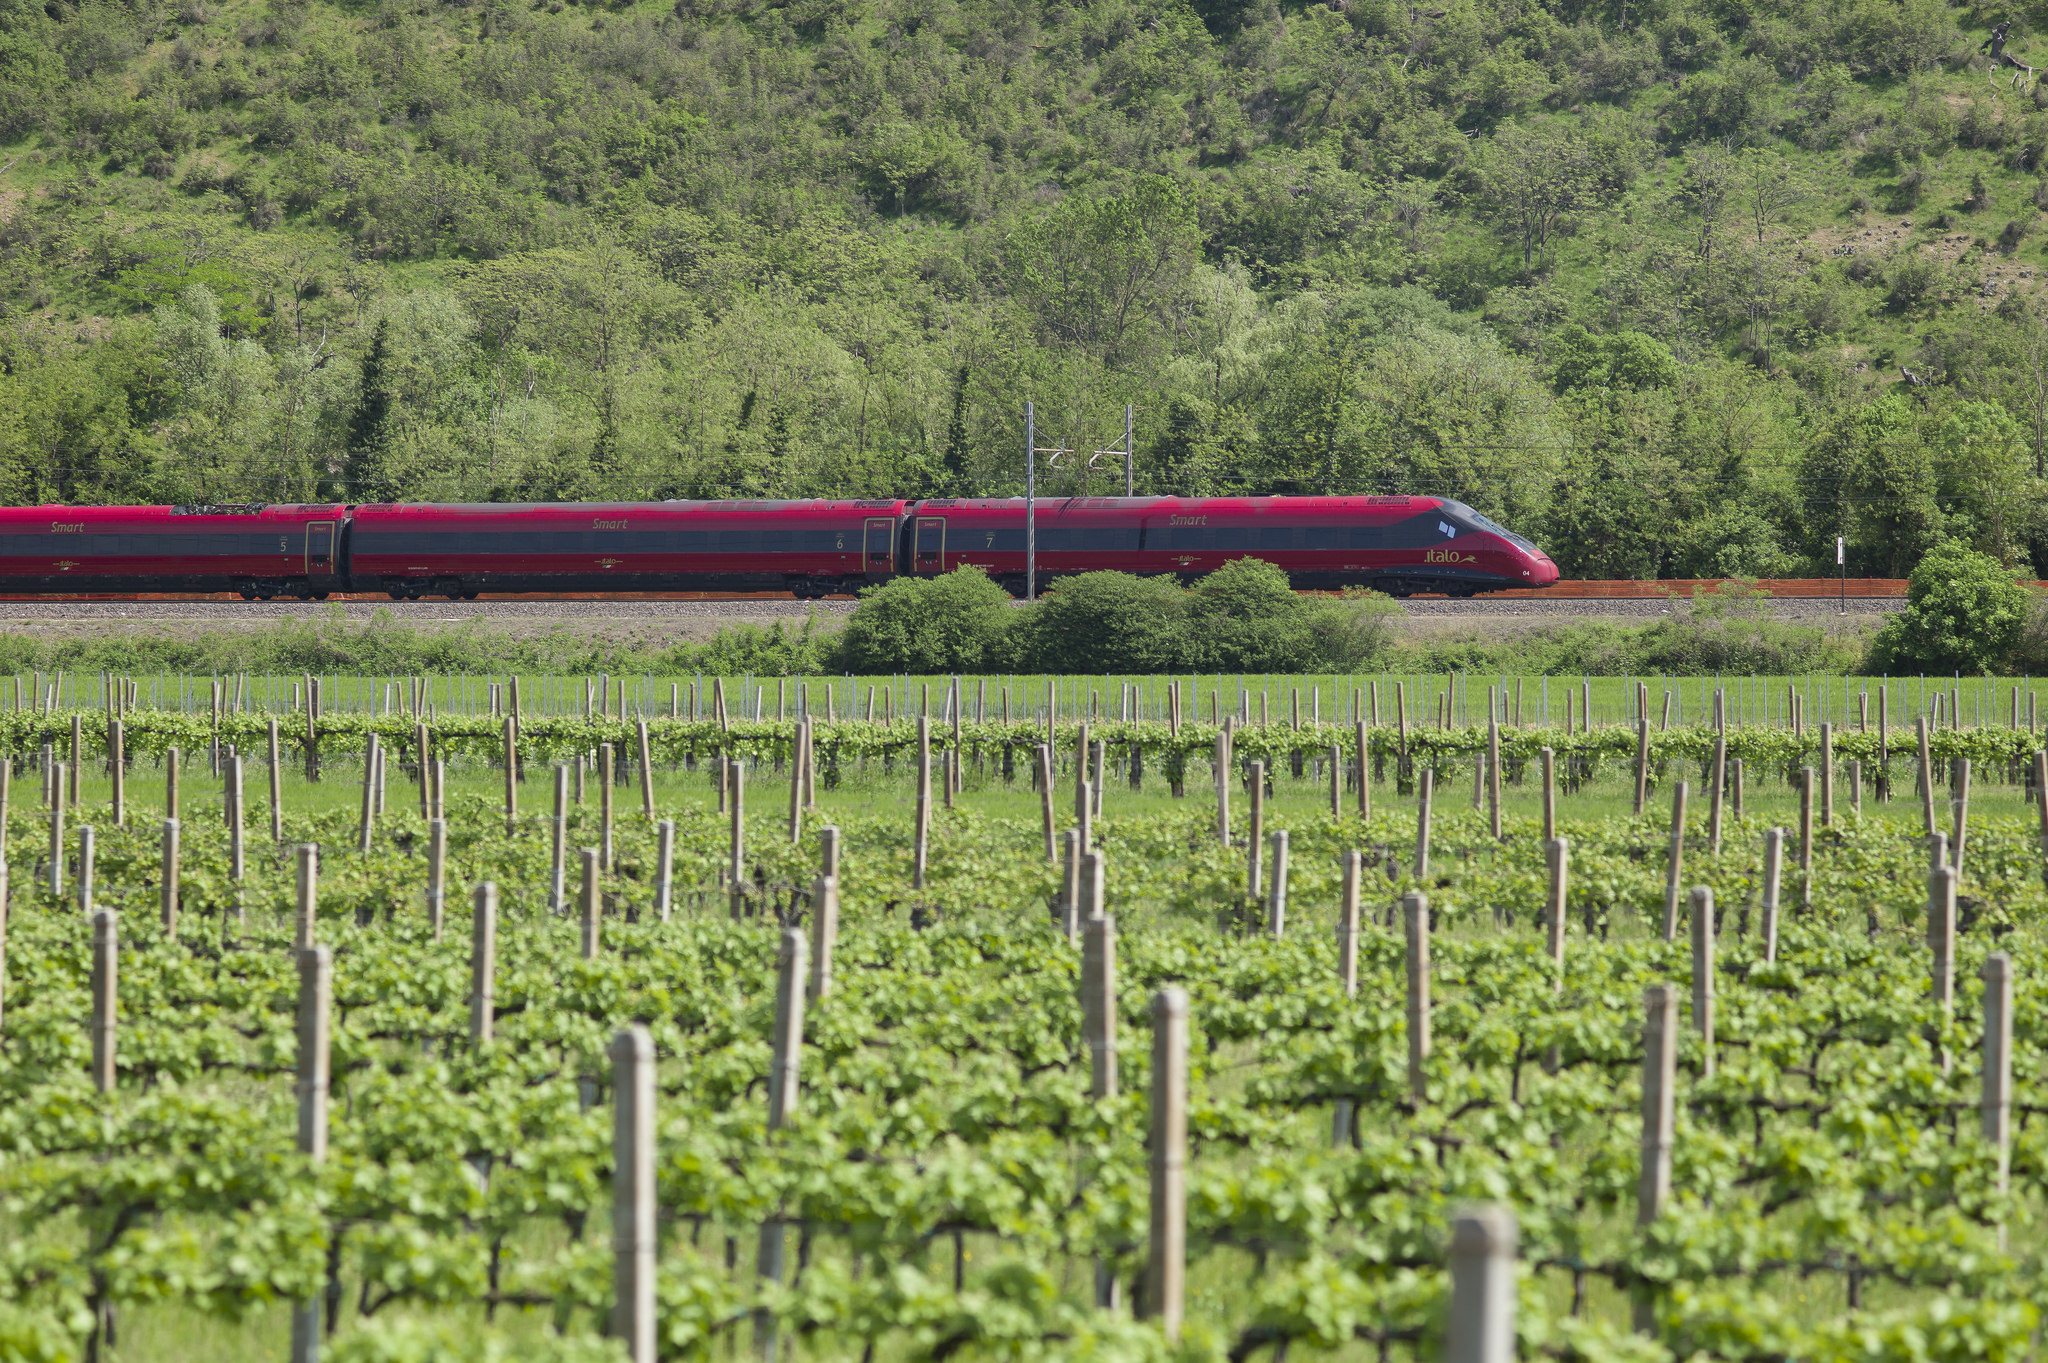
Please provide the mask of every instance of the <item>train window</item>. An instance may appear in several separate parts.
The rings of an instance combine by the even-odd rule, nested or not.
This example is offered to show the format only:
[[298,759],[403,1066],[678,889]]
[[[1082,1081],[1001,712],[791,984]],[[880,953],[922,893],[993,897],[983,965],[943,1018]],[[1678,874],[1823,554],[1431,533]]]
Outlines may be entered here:
[[1301,528],[1289,526],[1263,526],[1258,528],[1258,548],[1263,550],[1300,548]]
[[785,530],[764,530],[758,532],[759,540],[759,551],[766,553],[787,553],[796,549],[796,532]]
[[1356,550],[1371,550],[1381,548],[1385,537],[1382,527],[1371,525],[1353,525],[1348,528],[1347,542],[1345,547]]
[[1380,547],[1390,549],[1410,549],[1432,547],[1444,541],[1437,526],[1441,518],[1434,509],[1421,515],[1408,518],[1380,528],[1382,536]]
[[1344,527],[1336,526],[1312,526],[1304,529],[1302,547],[1311,550],[1336,550],[1344,548]]

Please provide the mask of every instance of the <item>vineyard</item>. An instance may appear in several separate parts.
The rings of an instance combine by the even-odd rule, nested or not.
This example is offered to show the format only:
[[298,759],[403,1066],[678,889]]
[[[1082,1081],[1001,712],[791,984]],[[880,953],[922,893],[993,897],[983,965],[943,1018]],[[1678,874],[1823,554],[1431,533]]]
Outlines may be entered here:
[[586,1360],[659,1358],[1400,1360],[2013,1359],[2031,1355],[2048,1286],[2038,1222],[2048,1164],[2048,1024],[2031,1006],[2048,952],[2048,767],[2025,682],[1588,681],[1449,678],[483,679],[23,678],[0,692],[0,1086],[0,1359]]

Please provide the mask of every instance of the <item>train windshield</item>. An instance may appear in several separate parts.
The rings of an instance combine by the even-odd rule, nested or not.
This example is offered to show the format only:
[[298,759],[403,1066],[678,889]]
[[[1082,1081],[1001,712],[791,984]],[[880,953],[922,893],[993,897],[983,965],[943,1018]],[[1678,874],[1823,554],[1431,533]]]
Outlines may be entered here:
[[1542,555],[1542,551],[1530,541],[1498,524],[1474,509],[1462,503],[1447,500],[1442,504],[1446,510],[1452,513],[1453,518],[1467,528],[1495,535],[1531,554]]

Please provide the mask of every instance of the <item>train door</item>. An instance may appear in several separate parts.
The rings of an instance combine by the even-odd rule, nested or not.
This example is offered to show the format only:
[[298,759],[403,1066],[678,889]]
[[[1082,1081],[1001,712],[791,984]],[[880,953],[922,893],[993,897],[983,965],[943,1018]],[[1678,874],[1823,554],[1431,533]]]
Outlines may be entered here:
[[335,572],[334,564],[337,523],[332,521],[311,522],[306,525],[305,554],[305,571],[309,578],[331,578]]
[[913,572],[938,574],[944,572],[944,547],[946,519],[942,517],[917,517],[915,528]]
[[880,576],[892,573],[894,569],[894,541],[897,522],[894,518],[870,518],[865,521],[863,536],[863,573],[869,576]]

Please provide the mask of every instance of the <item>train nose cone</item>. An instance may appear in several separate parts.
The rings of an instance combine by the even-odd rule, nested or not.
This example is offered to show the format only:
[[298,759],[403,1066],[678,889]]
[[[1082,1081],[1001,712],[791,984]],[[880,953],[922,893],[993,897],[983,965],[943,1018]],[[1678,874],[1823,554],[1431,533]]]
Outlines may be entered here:
[[1540,556],[1534,560],[1531,568],[1529,582],[1532,587],[1547,587],[1559,580],[1560,574],[1554,562],[1546,556]]

